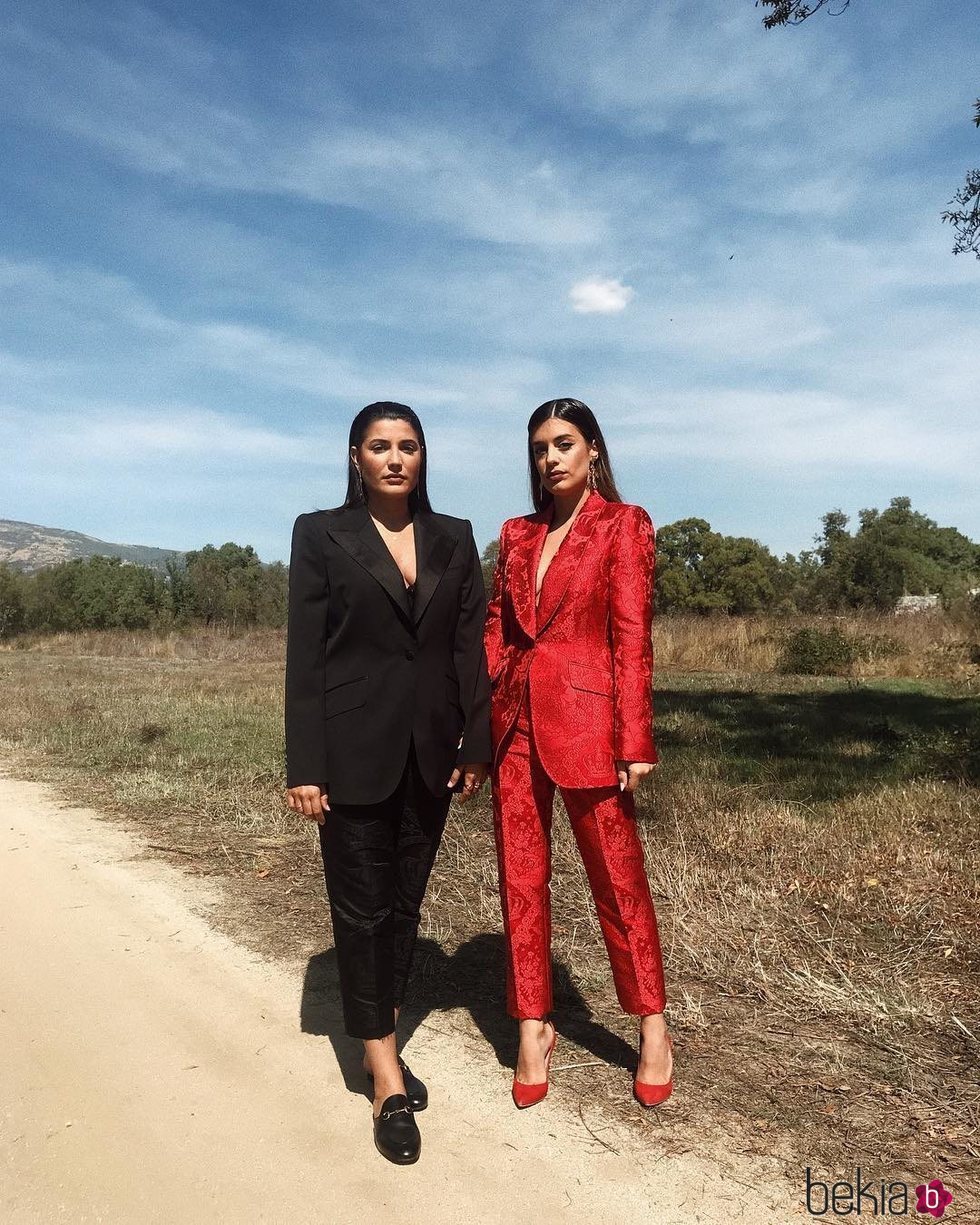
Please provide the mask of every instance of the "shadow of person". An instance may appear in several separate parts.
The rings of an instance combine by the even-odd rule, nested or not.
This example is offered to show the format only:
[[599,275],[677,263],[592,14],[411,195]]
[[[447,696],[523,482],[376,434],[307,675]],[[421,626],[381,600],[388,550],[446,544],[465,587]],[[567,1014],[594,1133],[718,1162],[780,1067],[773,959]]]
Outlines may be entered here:
[[339,985],[336,950],[331,948],[309,958],[304,975],[300,1006],[300,1032],[327,1037],[332,1046],[348,1091],[372,1097],[362,1063],[364,1051],[362,1042],[346,1034]]
[[[451,956],[432,939],[423,938],[418,941],[408,993],[398,1021],[399,1046],[406,1046],[418,1028],[435,1013],[461,1009],[467,1012],[503,1067],[513,1068],[517,1050],[517,1024],[506,1012],[504,996],[505,969],[503,936],[498,933],[480,933],[461,944]],[[332,1045],[348,1090],[367,1094],[367,1084],[362,1067],[363,1048],[360,1041],[345,1035],[334,948],[310,957],[304,978],[299,1021],[303,1032],[326,1036]],[[608,1064],[632,1070],[636,1063],[636,1051],[624,1039],[598,1022],[564,962],[553,963],[555,1022],[560,1033]]]

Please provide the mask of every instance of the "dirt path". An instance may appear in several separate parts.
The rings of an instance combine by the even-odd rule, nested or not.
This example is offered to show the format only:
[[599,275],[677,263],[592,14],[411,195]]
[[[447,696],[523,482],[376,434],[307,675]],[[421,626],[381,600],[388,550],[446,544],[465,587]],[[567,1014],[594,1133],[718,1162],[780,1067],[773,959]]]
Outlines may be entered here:
[[764,1162],[723,1170],[709,1155],[670,1157],[625,1135],[613,1137],[613,1153],[550,1103],[520,1114],[510,1105],[507,1078],[490,1053],[433,1029],[418,1029],[407,1056],[429,1085],[433,1104],[420,1118],[424,1154],[414,1168],[391,1167],[372,1148],[368,1100],[348,1090],[331,1042],[300,1030],[301,967],[265,963],[212,929],[204,916],[216,899],[213,888],[141,854],[138,837],[86,810],[64,807],[38,785],[0,777],[0,1219],[10,1224],[52,1222],[218,1222],[351,1223],[372,1220],[491,1223],[527,1220],[605,1225],[795,1221],[794,1194]]

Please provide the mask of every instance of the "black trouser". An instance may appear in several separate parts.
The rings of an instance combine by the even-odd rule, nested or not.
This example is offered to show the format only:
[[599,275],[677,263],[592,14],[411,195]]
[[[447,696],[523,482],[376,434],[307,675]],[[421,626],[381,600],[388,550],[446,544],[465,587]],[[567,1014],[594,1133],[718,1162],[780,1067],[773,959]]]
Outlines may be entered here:
[[346,1032],[362,1040],[382,1038],[394,1031],[394,1010],[403,1000],[415,946],[423,897],[445,824],[451,793],[432,796],[421,777],[412,745],[399,786],[385,802],[368,805],[332,804],[319,828],[327,891],[330,901]]

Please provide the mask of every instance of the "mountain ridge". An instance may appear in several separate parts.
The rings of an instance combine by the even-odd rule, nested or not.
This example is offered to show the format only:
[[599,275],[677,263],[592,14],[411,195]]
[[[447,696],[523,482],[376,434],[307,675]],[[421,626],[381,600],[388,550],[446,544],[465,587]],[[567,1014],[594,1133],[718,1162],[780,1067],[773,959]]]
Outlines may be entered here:
[[143,565],[164,573],[168,559],[181,559],[184,554],[182,550],[109,542],[80,532],[9,519],[0,519],[0,564],[5,564],[16,570],[29,573],[73,560],[97,556],[117,557],[126,563]]

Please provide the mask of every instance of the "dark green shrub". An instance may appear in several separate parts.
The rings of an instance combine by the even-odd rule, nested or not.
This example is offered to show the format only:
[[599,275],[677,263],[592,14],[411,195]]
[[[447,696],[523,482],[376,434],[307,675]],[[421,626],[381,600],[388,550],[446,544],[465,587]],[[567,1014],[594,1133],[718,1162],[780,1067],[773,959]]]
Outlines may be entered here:
[[848,671],[857,654],[854,643],[837,628],[825,630],[814,627],[808,627],[796,631],[786,638],[778,667],[780,672],[788,674],[809,675],[841,675]]

